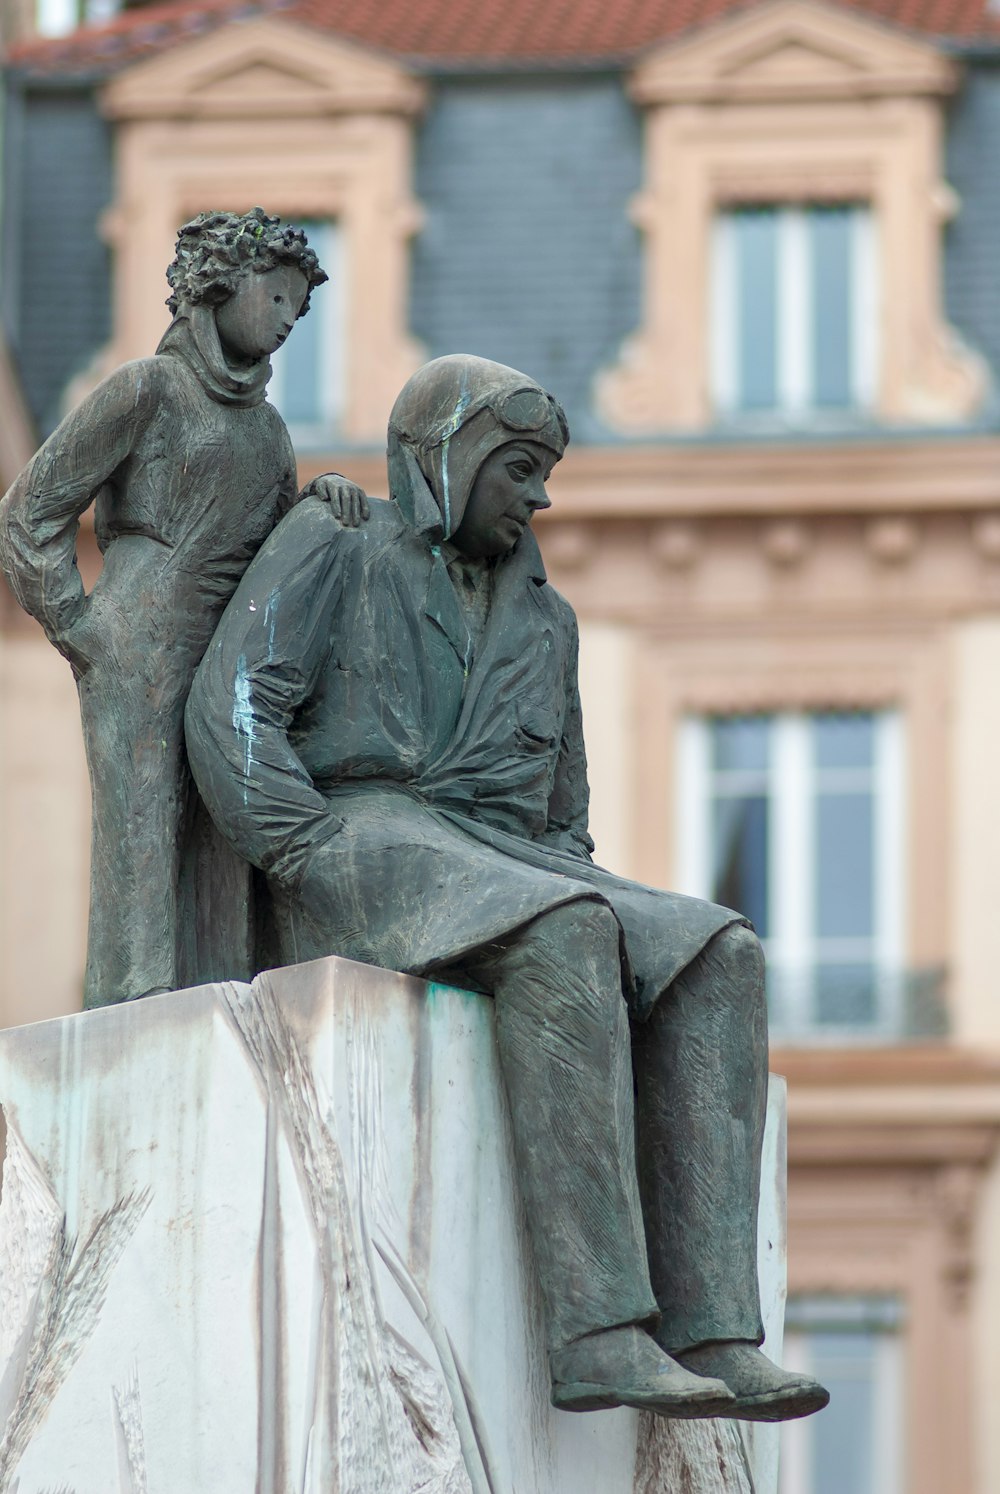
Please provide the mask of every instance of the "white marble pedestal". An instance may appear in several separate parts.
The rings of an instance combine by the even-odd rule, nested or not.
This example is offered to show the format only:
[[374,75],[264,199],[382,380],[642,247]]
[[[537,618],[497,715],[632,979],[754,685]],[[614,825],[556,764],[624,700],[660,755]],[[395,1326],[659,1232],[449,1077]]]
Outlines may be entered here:
[[[776,1494],[775,1429],[757,1428],[745,1444],[736,1423],[664,1421],[623,1410],[571,1416],[550,1409],[537,1296],[511,1166],[509,1130],[492,1037],[492,1005],[487,999],[335,959],[269,973],[250,987],[220,984],[0,1033],[0,1101],[7,1126],[0,1214],[0,1494],[460,1494]],[[771,1352],[779,1342],[784,1290],[783,1085],[772,1084],[761,1220],[761,1268]]]

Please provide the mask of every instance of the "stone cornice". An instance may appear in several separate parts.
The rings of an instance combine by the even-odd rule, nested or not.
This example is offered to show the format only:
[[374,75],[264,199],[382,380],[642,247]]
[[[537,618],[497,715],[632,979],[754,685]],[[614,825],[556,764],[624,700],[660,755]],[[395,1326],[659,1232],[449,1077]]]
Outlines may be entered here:
[[[614,519],[739,517],[982,511],[1000,508],[1000,435],[811,443],[656,444],[571,447],[549,482],[554,507],[537,521],[546,528],[567,520],[609,521]],[[385,493],[385,463],[381,454],[334,451],[300,456],[301,480],[327,470],[344,471],[375,494]]]

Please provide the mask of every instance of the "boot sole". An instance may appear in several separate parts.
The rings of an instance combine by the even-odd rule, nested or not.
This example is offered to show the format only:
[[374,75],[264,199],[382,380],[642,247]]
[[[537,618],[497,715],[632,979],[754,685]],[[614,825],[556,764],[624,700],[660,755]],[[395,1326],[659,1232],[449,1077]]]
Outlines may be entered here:
[[552,1388],[551,1401],[556,1408],[568,1412],[583,1412],[624,1407],[648,1411],[671,1418],[688,1419],[732,1416],[736,1399],[719,1397],[712,1392],[703,1396],[691,1393],[678,1393],[673,1396],[651,1390],[647,1392],[619,1390],[598,1383],[586,1382],[556,1383]]
[[829,1402],[829,1393],[822,1387],[805,1388],[798,1392],[765,1393],[755,1396],[736,1397],[728,1414],[732,1419],[763,1422],[778,1422],[801,1418],[823,1409]]

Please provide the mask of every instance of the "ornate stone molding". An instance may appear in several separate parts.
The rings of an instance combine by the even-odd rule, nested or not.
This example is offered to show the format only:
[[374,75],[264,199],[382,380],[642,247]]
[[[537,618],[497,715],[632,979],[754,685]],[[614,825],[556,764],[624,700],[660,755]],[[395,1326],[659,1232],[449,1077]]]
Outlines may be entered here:
[[227,27],[122,72],[102,93],[102,108],[117,125],[117,196],[104,224],[116,257],[113,343],[106,364],[150,354],[166,325],[164,272],[178,225],[202,209],[221,205],[239,211],[257,204],[286,218],[336,218],[343,232],[348,285],[346,405],[341,435],[348,441],[382,441],[391,400],[423,356],[406,327],[408,242],[422,220],[412,192],[412,127],[425,99],[425,87],[399,66],[355,47],[282,20],[264,19]]
[[708,327],[710,235],[717,208],[736,202],[869,201],[879,225],[880,365],[875,414],[885,422],[964,422],[980,404],[986,372],[943,320],[939,289],[940,235],[955,199],[941,177],[942,99],[958,85],[956,67],[932,47],[846,10],[804,0],[773,0],[664,48],[641,63],[631,79],[631,93],[645,111],[646,176],[632,213],[645,238],[643,321],[614,366],[597,378],[597,405],[612,428],[629,434],[704,427],[709,421]]

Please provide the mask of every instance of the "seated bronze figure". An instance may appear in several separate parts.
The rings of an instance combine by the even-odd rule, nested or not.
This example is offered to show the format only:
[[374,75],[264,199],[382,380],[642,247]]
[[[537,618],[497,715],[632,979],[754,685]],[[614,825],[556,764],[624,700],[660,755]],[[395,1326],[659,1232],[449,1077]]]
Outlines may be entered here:
[[816,1382],[780,1370],[764,1357],[756,1271],[756,1216],[767,1069],[766,1015],[761,947],[741,916],[718,906],[632,883],[593,865],[587,827],[588,788],[576,674],[577,630],[570,606],[549,586],[529,521],[549,503],[543,484],[569,439],[564,414],[554,399],[523,373],[471,356],[450,356],[427,364],[404,387],[389,420],[390,503],[373,504],[369,524],[344,530],[325,504],[307,499],[292,510],[263,545],[229,605],[195,679],[185,718],[190,765],[212,815],[237,852],[265,872],[273,897],[280,957],[285,963],[333,954],[482,989],[494,996],[500,1058],[511,1107],[517,1162],[544,1299],[554,1405],[573,1411],[629,1404],[669,1415],[781,1420],[818,1410],[828,1397]]

